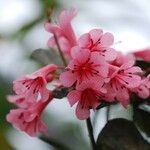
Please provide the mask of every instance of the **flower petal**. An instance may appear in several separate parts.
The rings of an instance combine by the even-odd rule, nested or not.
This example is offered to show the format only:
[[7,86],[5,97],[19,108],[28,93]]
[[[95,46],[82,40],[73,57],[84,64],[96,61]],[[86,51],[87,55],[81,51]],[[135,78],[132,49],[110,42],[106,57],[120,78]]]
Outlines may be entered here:
[[80,101],[77,105],[76,110],[76,115],[78,119],[83,120],[88,118],[90,114],[90,110],[86,108],[82,108],[81,103],[80,105]]
[[95,43],[101,38],[101,37],[103,33],[104,32],[100,29],[94,29],[89,32],[89,33],[94,44]]
[[84,34],[79,38],[78,43],[79,47],[83,48],[87,48],[88,44],[89,46],[90,40],[90,35],[91,34],[88,33]]
[[117,78],[119,82],[123,84],[124,85],[126,86],[124,87],[133,88],[138,87],[140,85],[141,81],[141,77],[137,75],[132,75],[128,76],[122,75],[118,75],[119,78]]
[[81,92],[76,90],[72,90],[74,91],[69,92],[67,96],[69,102],[71,106],[72,107],[76,102],[80,100],[81,94]]
[[90,50],[86,49],[82,49],[77,46],[73,47],[71,50],[71,54],[72,58],[77,60],[78,62],[83,63],[87,61],[87,60],[90,56]]
[[67,71],[63,73],[60,75],[60,81],[64,86],[69,87],[73,85],[73,84],[76,80],[76,75],[74,74],[70,71]]
[[111,46],[114,42],[114,36],[110,33],[108,32],[104,34],[101,38],[101,45],[102,47],[106,47]]

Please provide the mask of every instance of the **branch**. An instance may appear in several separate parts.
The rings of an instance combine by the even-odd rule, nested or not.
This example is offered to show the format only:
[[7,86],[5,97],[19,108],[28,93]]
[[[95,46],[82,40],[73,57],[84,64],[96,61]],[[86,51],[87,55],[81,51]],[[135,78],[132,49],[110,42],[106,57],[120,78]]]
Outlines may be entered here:
[[68,66],[67,65],[66,59],[65,59],[60,46],[56,35],[54,33],[54,38],[59,52],[61,58],[64,65],[64,66]]
[[93,133],[93,129],[90,117],[87,119],[86,118],[86,122],[89,135],[92,146],[92,149],[95,150],[96,150],[96,145]]

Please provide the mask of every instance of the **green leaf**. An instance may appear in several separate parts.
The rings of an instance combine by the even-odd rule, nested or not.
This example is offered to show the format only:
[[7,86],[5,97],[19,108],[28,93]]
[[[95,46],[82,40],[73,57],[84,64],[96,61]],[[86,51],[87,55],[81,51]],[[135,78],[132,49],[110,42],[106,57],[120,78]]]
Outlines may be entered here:
[[42,65],[46,65],[51,63],[54,64],[58,65],[62,65],[62,62],[59,55],[57,51],[53,49],[47,50],[42,49],[38,49],[34,51],[33,52],[31,55],[31,59],[35,60],[36,61]]
[[133,122],[125,119],[115,119],[108,121],[108,122],[105,126],[100,133],[98,137],[97,144],[97,150],[149,150],[150,148],[150,144],[147,143],[143,138],[137,129]]

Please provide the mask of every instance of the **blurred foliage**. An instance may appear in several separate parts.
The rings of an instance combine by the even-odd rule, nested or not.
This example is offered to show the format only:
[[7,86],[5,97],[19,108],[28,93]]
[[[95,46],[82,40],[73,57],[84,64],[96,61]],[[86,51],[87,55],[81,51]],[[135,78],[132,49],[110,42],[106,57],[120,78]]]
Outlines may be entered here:
[[81,128],[77,123],[69,122],[62,122],[59,124],[55,124],[55,126],[53,126],[49,127],[49,134],[51,137],[52,138],[56,140],[54,141],[58,141],[62,143],[68,147],[68,150],[90,150],[89,145],[88,145],[86,140],[84,136],[83,137],[83,132]]
[[8,103],[6,99],[6,94],[7,96],[9,92],[10,94],[10,83],[9,79],[6,78],[1,76],[0,74],[0,149],[5,150],[13,150],[13,149],[8,142],[6,138],[5,132],[6,133],[9,126],[9,125],[6,121],[6,115],[12,107],[11,104]]
[[21,41],[23,37],[29,32],[38,24],[43,21],[48,19],[48,11],[54,9],[55,9],[59,6],[57,2],[57,0],[39,0],[41,8],[42,8],[42,12],[41,13],[38,17],[39,18],[36,18],[27,24],[23,25],[19,31],[14,35],[11,37],[15,38],[14,37],[18,38],[19,37]]
[[37,62],[38,63],[43,66],[44,65],[50,64],[50,63],[58,65],[62,65],[62,61],[60,57],[59,56],[58,52],[54,49],[44,50],[46,49],[38,49],[34,51],[33,52],[30,58]]
[[[11,147],[9,143],[7,140],[6,135],[8,131],[8,129],[12,126],[6,122],[6,116],[10,109],[14,107],[15,106],[7,102],[6,97],[8,94],[12,93],[12,79],[4,77],[1,75],[1,71],[0,73],[0,110],[0,150],[13,150],[12,145]],[[38,24],[47,19],[47,13],[48,9],[54,8],[52,9],[54,9],[58,7],[59,5],[58,6],[57,0],[38,0],[40,4],[42,10],[40,15],[32,20],[33,21],[24,24],[16,33],[12,35],[8,33],[7,37],[6,35],[4,35],[0,34],[0,38],[1,40],[5,40],[12,41],[18,39],[16,40],[22,41],[25,36]],[[27,10],[28,12],[28,9]]]

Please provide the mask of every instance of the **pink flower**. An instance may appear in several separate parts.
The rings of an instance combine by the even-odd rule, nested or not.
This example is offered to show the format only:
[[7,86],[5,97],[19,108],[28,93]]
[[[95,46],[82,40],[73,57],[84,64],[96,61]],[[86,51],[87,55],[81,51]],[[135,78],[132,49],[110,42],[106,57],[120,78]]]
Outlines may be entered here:
[[129,53],[127,55],[123,55],[121,52],[117,52],[117,55],[116,59],[112,62],[110,63],[112,64],[119,67],[126,63],[126,62],[133,61],[135,62],[135,58],[133,54]]
[[140,85],[136,88],[132,89],[133,93],[134,92],[140,97],[144,99],[148,98],[150,95],[150,76],[147,77],[142,80],[141,81]]
[[[56,35],[57,38],[60,45],[61,49],[64,53],[64,55],[70,58],[70,51],[72,47],[76,45],[76,37],[71,25],[71,23],[72,19],[76,16],[77,12],[76,10],[72,8],[73,9],[67,10],[62,11],[59,17],[59,25],[54,25],[51,23],[46,23],[45,26],[46,31]],[[56,45],[54,36],[53,36],[49,39],[48,44],[49,47],[54,47]]]
[[114,93],[116,94],[115,97],[118,101],[120,101],[123,106],[126,108],[129,102],[129,90],[130,90],[139,86],[141,82],[141,77],[138,75],[136,74],[142,72],[142,70],[138,67],[132,65],[134,65],[134,61],[132,60],[125,63],[120,67],[114,67],[110,65],[110,70],[112,69],[116,70],[110,76],[109,81],[108,79],[108,84],[111,89],[109,94]]
[[133,53],[136,57],[144,59],[146,61],[150,61],[150,48],[146,48],[146,49],[139,50]]
[[26,108],[22,108],[11,110],[7,117],[6,117],[8,122],[12,123],[13,127],[14,127],[21,130],[22,131],[26,132],[29,135],[34,137],[41,133],[41,132],[46,134],[47,130],[47,128],[46,126],[41,119],[41,115],[44,109],[51,100],[52,98],[51,93],[47,101],[43,102],[44,101],[35,102],[35,104],[30,106],[31,107]]
[[16,94],[19,95],[23,96],[26,100],[27,101],[31,102],[33,101],[37,101],[42,99],[43,101],[47,100],[47,99],[49,95],[49,91],[46,87],[47,83],[53,80],[52,74],[56,71],[57,67],[56,65],[51,64],[42,68],[30,75],[26,75],[20,78],[13,82],[14,85],[13,88]]
[[88,33],[84,34],[79,38],[78,43],[79,47],[83,48],[90,49],[91,52],[100,52],[98,53],[106,59],[106,60],[111,61],[115,59],[117,55],[117,52],[113,49],[109,47],[114,43],[114,38],[112,34],[107,32],[108,33],[102,33],[104,32],[100,29],[94,29],[92,30]]
[[90,109],[91,109],[95,110],[98,105],[100,105],[100,99],[101,99],[103,94],[106,93],[106,89],[103,88],[103,84],[104,84],[103,80],[100,78],[95,78],[95,80],[88,82],[84,82],[77,87],[76,89],[71,91],[67,96],[68,99],[71,106],[78,102],[76,109],[76,115],[80,120],[87,119],[89,117],[90,113]]
[[24,108],[26,108],[32,104],[32,102],[30,102],[26,101],[25,97],[24,97],[21,95],[11,95],[7,96],[8,101],[15,104],[19,107]]
[[108,71],[108,65],[104,59],[103,57],[102,57],[96,52],[91,53],[90,50],[86,49],[81,49],[78,47],[74,47],[73,49],[72,47],[71,55],[73,59],[70,62],[67,68],[68,71],[65,72],[60,75],[60,80],[63,85],[67,87],[68,87],[72,86],[77,80],[77,85],[81,84],[83,81],[94,80],[95,77],[107,77]]

